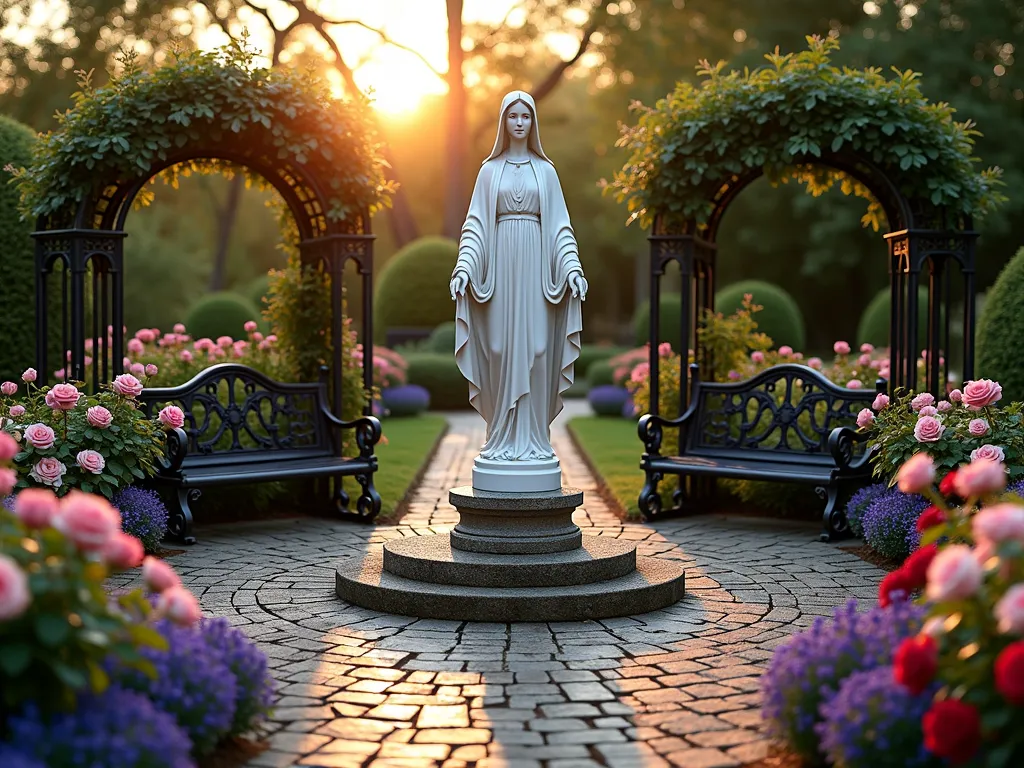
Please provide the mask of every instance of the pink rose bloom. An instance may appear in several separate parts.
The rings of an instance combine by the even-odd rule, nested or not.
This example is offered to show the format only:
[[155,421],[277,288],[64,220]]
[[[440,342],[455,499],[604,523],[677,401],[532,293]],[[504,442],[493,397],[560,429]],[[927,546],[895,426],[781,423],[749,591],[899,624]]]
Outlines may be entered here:
[[1006,484],[1006,469],[1000,462],[988,460],[977,460],[966,466],[959,469],[954,477],[954,489],[959,496],[966,498],[982,495],[1003,489]]
[[979,408],[991,405],[1000,400],[1002,389],[999,384],[989,379],[982,379],[969,382],[963,387],[962,402],[970,408]]
[[1005,634],[1011,634],[1020,635],[1024,634],[1024,584],[1017,584],[1010,587],[996,605],[994,609],[994,614],[997,620],[999,631]]
[[67,470],[66,466],[55,458],[51,457],[44,457],[31,469],[29,475],[37,482],[55,488],[59,488],[63,483],[62,477],[66,474]]
[[883,365],[879,370],[879,377],[883,379],[888,380],[890,376],[890,370],[888,365]]
[[838,355],[847,355],[850,353],[851,349],[850,345],[844,341],[836,341],[833,348],[835,353]]
[[39,423],[27,427],[24,432],[25,439],[35,448],[41,450],[46,450],[53,446],[55,439],[55,433],[49,426]]
[[969,546],[958,544],[947,546],[939,551],[927,569],[927,581],[926,594],[931,601],[968,598],[976,593],[982,582],[982,569]]
[[991,506],[985,507],[976,513],[972,519],[972,530],[976,539],[997,543],[1008,540],[1016,540],[1024,543],[1024,506],[1011,503],[1002,503]]
[[145,376],[155,376],[159,373],[159,368],[154,364],[147,364],[145,368]]
[[642,362],[633,368],[630,374],[630,380],[635,383],[642,383],[648,379],[650,372],[650,365],[646,362]]
[[257,343],[264,340],[263,334],[257,331],[252,334],[252,340]]
[[883,361],[879,359],[875,360],[871,360],[869,366],[872,370],[880,370],[883,364]]
[[54,527],[61,531],[79,548],[86,551],[101,551],[111,539],[121,531],[121,523],[120,514],[104,498],[73,490],[61,502],[59,511],[53,523]]
[[141,329],[135,333],[135,338],[146,344],[152,343],[155,339],[156,335],[152,329]]
[[131,374],[136,377],[141,377],[145,375],[145,366],[141,363],[134,363],[128,368]]
[[86,412],[87,420],[90,425],[97,428],[104,429],[108,428],[112,422],[112,415],[109,410],[102,406],[91,406]]
[[796,360],[802,360],[803,358],[803,353],[798,352],[794,352],[792,356]]
[[914,428],[914,434],[918,442],[937,442],[941,437],[946,428],[937,418],[930,416],[924,416],[918,420]]
[[784,346],[779,347],[778,352],[780,356],[787,357],[791,356],[793,353],[793,348],[787,345],[782,345]]
[[31,594],[29,589],[28,578],[26,574],[14,559],[6,555],[0,554],[0,621],[6,621],[19,617],[25,612],[31,601]]
[[860,352],[869,354],[875,350],[874,346],[869,343],[863,343],[860,347]]
[[970,456],[972,462],[985,460],[992,461],[1003,462],[1005,458],[1004,450],[1001,447],[989,444],[985,444],[973,450]]
[[24,382],[29,383],[35,382],[37,379],[37,371],[33,368],[27,368],[23,373],[21,378]]
[[190,591],[180,586],[174,586],[162,592],[156,606],[157,613],[167,617],[172,622],[181,626],[193,626],[201,619],[201,610],[197,600]]
[[939,412],[937,408],[930,405],[928,405],[921,408],[918,414],[919,418],[927,416],[936,417]]
[[140,566],[144,556],[144,548],[141,542],[136,538],[121,532],[118,532],[108,540],[101,550],[101,555],[106,563],[118,569],[126,569]]
[[173,327],[173,331],[178,334],[184,334],[186,330],[186,326],[181,323],[176,323]]
[[751,353],[751,358],[752,362],[760,364],[764,362],[765,357],[763,351],[755,351]]
[[217,338],[216,343],[217,346],[223,349],[233,346],[234,340],[229,336],[222,336]]
[[15,499],[14,513],[28,528],[44,528],[50,526],[59,509],[57,498],[51,490],[37,488],[28,488],[20,492]]
[[161,346],[171,346],[175,344],[179,341],[179,335],[175,333],[165,333],[160,342]]
[[[672,348],[670,342],[664,342],[658,345],[658,355],[663,358],[666,358],[672,355]],[[255,326],[255,323],[252,324]]]
[[122,361],[123,364],[123,368],[127,369],[128,368],[132,365],[132,361],[128,357],[124,357]]
[[184,424],[184,414],[180,407],[172,405],[168,405],[159,412],[158,417],[161,422],[166,426],[170,428],[181,428]]
[[846,383],[846,388],[851,389],[861,389],[864,385],[857,379],[852,379]]
[[83,470],[95,474],[101,474],[105,466],[105,459],[99,452],[87,449],[79,452],[76,456],[76,462]]
[[7,396],[11,396],[17,393],[18,389],[18,385],[11,381],[4,381],[0,386],[0,393]]
[[944,413],[950,411],[954,405],[948,401],[943,400],[937,403],[936,407],[938,411]]
[[866,354],[862,354],[858,359],[858,365],[865,367],[870,367],[871,363],[870,355]]
[[118,394],[126,397],[133,398],[139,395],[143,390],[143,386],[136,377],[130,374],[121,374],[114,379],[112,386],[113,390]]
[[198,351],[202,351],[207,350],[215,346],[212,340],[204,337],[193,343],[193,348]]
[[186,349],[182,349],[178,355],[180,360],[186,363],[191,363],[193,359],[192,352]]
[[7,433],[0,431],[0,462],[10,462],[19,451],[19,447],[17,441]]
[[12,493],[17,483],[17,472],[12,468],[0,467],[0,497],[6,496]]
[[180,579],[174,570],[162,560],[149,555],[142,562],[142,575],[147,586],[151,591],[161,593],[169,589],[181,586]]
[[81,392],[72,384],[62,383],[54,385],[47,394],[46,398],[47,404],[57,410],[67,411],[73,409],[77,404],[82,395]]
[[988,422],[984,419],[978,418],[971,420],[968,427],[969,431],[972,436],[982,436],[988,433],[990,429]]
[[258,326],[255,321],[250,320],[244,323],[243,327],[246,332],[250,333],[256,330]]
[[15,405],[10,407],[10,416],[15,419],[19,418],[25,414],[26,410],[23,406],[19,405]]
[[878,394],[872,404],[872,408],[876,411],[881,411],[889,405],[890,401],[889,397],[885,394]]
[[857,417],[856,424],[857,422],[858,427],[865,428],[869,427],[873,422],[875,418],[873,411],[866,408],[860,411]]
[[248,345],[247,342],[239,341],[234,344],[232,348],[233,356],[237,358],[241,358],[245,356],[245,350]]
[[91,366],[93,362],[93,358],[87,355],[86,355],[83,360],[85,366]]
[[912,409],[919,412],[923,407],[935,405],[935,397],[929,393],[925,392],[919,394],[912,399],[911,404]]
[[137,338],[130,339],[127,344],[127,349],[130,354],[138,355],[143,353],[145,348],[144,344]]
[[276,343],[278,339],[276,335],[275,334],[271,334],[266,337],[266,341],[272,344]]
[[269,340],[265,339],[259,342],[258,347],[259,350],[264,351],[268,350],[272,348],[272,344]]
[[902,465],[897,473],[898,488],[905,493],[920,493],[931,486],[935,480],[936,472],[933,460],[925,453],[918,453],[913,456]]

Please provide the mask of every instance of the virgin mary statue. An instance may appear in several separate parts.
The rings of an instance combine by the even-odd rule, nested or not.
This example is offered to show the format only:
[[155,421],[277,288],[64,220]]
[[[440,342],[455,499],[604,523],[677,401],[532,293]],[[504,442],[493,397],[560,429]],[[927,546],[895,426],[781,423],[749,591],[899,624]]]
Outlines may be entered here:
[[451,293],[456,302],[456,362],[469,384],[470,404],[486,419],[486,440],[474,464],[473,485],[477,490],[512,492],[553,491],[561,488],[561,471],[550,442],[550,424],[562,408],[562,394],[573,384],[573,365],[579,355],[582,324],[581,304],[588,290],[557,172],[542,148],[534,99],[523,91],[513,91],[503,98],[494,147],[479,171],[459,245],[458,260],[451,279]]

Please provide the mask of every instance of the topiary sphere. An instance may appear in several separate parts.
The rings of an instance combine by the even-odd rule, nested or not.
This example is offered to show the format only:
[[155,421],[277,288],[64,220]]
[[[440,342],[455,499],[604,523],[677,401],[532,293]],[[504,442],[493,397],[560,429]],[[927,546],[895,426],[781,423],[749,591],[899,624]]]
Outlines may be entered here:
[[[891,317],[891,289],[887,287],[878,292],[866,307],[859,321],[856,338],[858,344],[869,343],[877,347],[884,347],[889,346],[889,337]],[[927,288],[920,287],[918,297],[918,345],[923,347],[926,342],[927,336],[928,309],[927,302]]]
[[245,338],[244,324],[250,320],[261,322],[261,312],[250,300],[240,294],[229,292],[215,292],[202,297],[195,302],[187,313],[185,324],[191,336],[195,339],[207,338],[215,339],[221,336],[229,336],[235,339]]
[[976,338],[977,342],[976,375],[998,381],[1003,388],[1003,403],[1024,399],[1024,360],[1017,345],[1024,334],[1024,313],[1020,309],[1021,298],[1024,294],[1024,248],[1021,248],[1003,269],[993,286],[987,293],[985,303],[979,319]]
[[465,410],[470,408],[468,384],[458,367],[453,354],[419,353],[406,355],[407,366],[407,383],[422,386],[429,394],[431,407],[435,410],[443,411],[454,410]]
[[241,292],[244,297],[248,299],[258,308],[262,311],[265,305],[263,301],[264,297],[269,296],[270,286],[270,281],[269,274],[263,274],[250,281]]
[[[661,296],[659,307],[659,342],[669,341],[675,351],[683,348],[681,341],[681,298],[678,293],[670,293]],[[642,346],[649,342],[650,316],[650,300],[645,300],[637,307],[632,320],[632,325],[634,332],[634,339],[636,346]]]
[[455,349],[456,329],[456,323],[453,321],[448,321],[436,327],[429,337],[426,344],[427,351],[439,354],[454,354]]
[[759,331],[768,335],[776,347],[787,345],[799,351],[803,350],[806,342],[805,323],[799,306],[790,294],[780,287],[768,282],[756,280],[745,280],[728,285],[715,294],[715,310],[728,317],[741,308],[746,294],[752,294],[754,303],[763,306],[762,310],[754,315]]
[[379,344],[384,342],[389,328],[434,328],[453,319],[455,310],[449,291],[449,283],[458,257],[458,242],[449,238],[430,236],[417,239],[397,252],[385,265],[377,282],[374,294],[374,334]]
[[431,400],[429,391],[420,385],[412,384],[408,384],[395,387],[389,387],[382,390],[381,399],[390,417],[405,417],[418,415],[429,409]]
[[609,416],[622,417],[625,405],[629,402],[631,397],[629,391],[624,387],[619,387],[612,385],[600,385],[590,390],[587,397],[589,403],[596,415],[603,416]]
[[609,360],[599,360],[594,362],[588,367],[585,379],[587,384],[590,389],[601,386],[614,385],[614,367]]

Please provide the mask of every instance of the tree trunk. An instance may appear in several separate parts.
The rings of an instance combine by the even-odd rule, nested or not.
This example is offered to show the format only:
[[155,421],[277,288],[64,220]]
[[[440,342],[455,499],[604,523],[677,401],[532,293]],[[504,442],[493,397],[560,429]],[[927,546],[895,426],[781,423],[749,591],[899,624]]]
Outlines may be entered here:
[[466,90],[463,75],[464,53],[462,47],[463,28],[462,23],[463,0],[446,0],[448,23],[448,67],[447,128],[444,172],[446,177],[444,206],[443,235],[458,239],[467,209],[465,170],[465,155],[468,143],[467,108]]
[[387,172],[390,179],[398,183],[399,187],[392,196],[391,205],[386,216],[397,250],[419,237],[418,226],[405,189],[402,185],[397,171],[390,145],[385,144],[381,150],[390,166]]
[[217,237],[213,268],[210,280],[210,291],[216,291],[223,290],[229,246],[233,229],[237,216],[242,190],[245,182],[241,173],[235,173],[229,184],[227,198],[218,218],[217,223]]

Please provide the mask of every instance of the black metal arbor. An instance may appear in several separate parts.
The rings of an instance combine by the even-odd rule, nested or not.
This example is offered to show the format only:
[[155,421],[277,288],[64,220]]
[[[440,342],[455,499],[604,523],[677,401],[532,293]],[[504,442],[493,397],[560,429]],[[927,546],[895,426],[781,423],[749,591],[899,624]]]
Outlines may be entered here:
[[[822,155],[814,165],[836,170],[864,185],[884,209],[890,231],[885,234],[892,297],[890,331],[890,392],[901,388],[918,389],[918,362],[924,352],[924,382],[928,391],[941,394],[949,374],[951,343],[951,316],[959,298],[963,303],[962,377],[965,381],[973,378],[975,309],[975,242],[977,237],[969,215],[954,214],[922,198],[906,196],[885,172],[864,158],[840,152]],[[743,175],[733,175],[709,200],[713,208],[706,226],[698,227],[696,220],[681,220],[656,210],[650,241],[650,413],[658,414],[659,355],[657,349],[660,340],[659,313],[662,280],[670,263],[677,263],[681,276],[681,338],[701,359],[696,329],[704,311],[714,309],[716,239],[724,214],[733,200],[765,171],[756,168]],[[927,331],[924,349],[918,349],[919,287],[927,287]],[[682,365],[680,408],[685,409],[689,393],[688,370]],[[956,267],[963,277],[962,293],[953,291],[951,278]],[[708,379],[711,371],[708,365],[701,377]]]
[[305,167],[280,158],[269,127],[263,136],[247,136],[247,141],[203,141],[179,148],[153,167],[138,169],[137,175],[106,178],[99,173],[89,194],[68,203],[57,213],[39,218],[34,236],[36,244],[36,359],[40,377],[45,381],[51,370],[47,356],[51,292],[50,282],[56,272],[59,287],[61,348],[69,352],[62,364],[66,378],[85,381],[87,353],[93,359],[91,384],[95,388],[123,371],[124,347],[124,225],[135,199],[152,177],[173,166],[194,161],[220,161],[261,176],[279,192],[294,217],[300,237],[299,250],[303,264],[322,265],[330,277],[333,358],[331,368],[333,413],[341,417],[342,387],[343,272],[348,260],[356,262],[361,285],[363,318],[363,382],[368,392],[373,386],[372,313],[372,234],[367,210],[340,221],[327,216],[330,182]]

